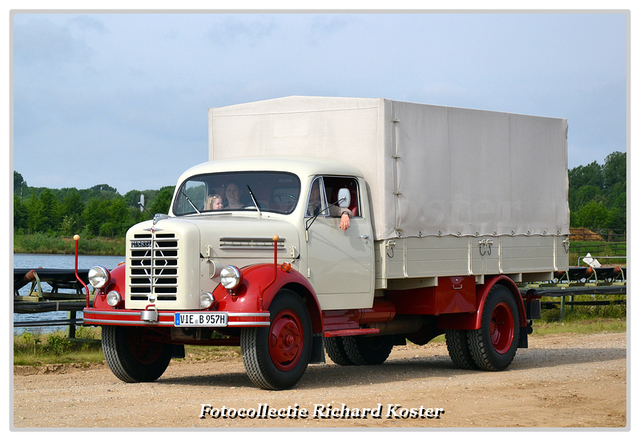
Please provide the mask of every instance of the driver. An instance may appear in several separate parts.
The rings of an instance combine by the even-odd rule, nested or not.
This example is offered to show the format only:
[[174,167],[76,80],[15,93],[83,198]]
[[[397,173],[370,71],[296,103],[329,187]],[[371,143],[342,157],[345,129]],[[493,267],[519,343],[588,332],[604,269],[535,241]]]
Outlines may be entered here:
[[[307,216],[315,216],[320,214],[322,209],[321,206],[320,193],[319,180],[313,181],[312,188],[311,188],[307,210]],[[340,229],[346,231],[350,226],[350,220],[353,216],[351,210],[334,205],[329,208],[329,213],[331,217],[340,217]]]
[[227,201],[226,209],[240,209],[245,207],[240,201],[242,194],[242,192],[236,183],[229,183],[226,188],[225,194]]

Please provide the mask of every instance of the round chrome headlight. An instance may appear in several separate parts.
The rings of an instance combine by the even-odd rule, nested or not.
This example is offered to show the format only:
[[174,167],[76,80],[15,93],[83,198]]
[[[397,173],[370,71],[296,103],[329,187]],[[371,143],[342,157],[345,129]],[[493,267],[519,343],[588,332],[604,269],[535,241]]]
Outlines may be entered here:
[[242,281],[242,274],[240,270],[234,266],[230,265],[223,268],[220,273],[220,279],[221,283],[226,289],[230,290],[236,288]]
[[106,296],[106,301],[109,306],[114,307],[118,305],[121,301],[122,299],[120,294],[116,291],[110,291]]
[[200,297],[200,304],[201,308],[206,309],[207,309],[213,304],[214,300],[212,293],[208,292],[204,292]]
[[88,279],[90,283],[93,287],[98,289],[102,288],[108,284],[110,280],[110,273],[105,267],[101,266],[94,266],[89,270],[88,275]]

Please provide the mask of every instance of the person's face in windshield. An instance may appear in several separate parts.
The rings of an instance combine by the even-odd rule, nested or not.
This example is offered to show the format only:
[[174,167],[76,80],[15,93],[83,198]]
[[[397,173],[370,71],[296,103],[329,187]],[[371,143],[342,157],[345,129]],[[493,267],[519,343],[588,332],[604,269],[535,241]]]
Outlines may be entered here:
[[228,201],[228,205],[227,206],[231,208],[238,207],[241,205],[240,200],[241,193],[238,186],[232,183],[227,186],[225,193],[226,197]]

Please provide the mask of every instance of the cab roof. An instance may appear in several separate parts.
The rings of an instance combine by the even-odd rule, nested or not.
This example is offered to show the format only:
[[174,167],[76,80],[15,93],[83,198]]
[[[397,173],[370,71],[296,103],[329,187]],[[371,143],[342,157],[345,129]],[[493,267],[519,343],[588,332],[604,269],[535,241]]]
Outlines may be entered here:
[[308,157],[280,157],[266,156],[264,157],[253,157],[249,158],[209,161],[202,163],[190,168],[183,173],[178,180],[178,184],[191,176],[211,173],[241,171],[280,171],[293,173],[302,178],[318,175],[326,175],[355,176],[362,177],[362,173],[356,168],[336,160],[332,160]]

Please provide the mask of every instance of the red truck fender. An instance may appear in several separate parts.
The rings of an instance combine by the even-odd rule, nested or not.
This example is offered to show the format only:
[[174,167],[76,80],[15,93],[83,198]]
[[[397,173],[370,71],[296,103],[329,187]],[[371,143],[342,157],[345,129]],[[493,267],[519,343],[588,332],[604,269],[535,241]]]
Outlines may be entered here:
[[278,265],[270,264],[258,264],[242,268],[243,279],[241,283],[236,289],[230,291],[219,284],[212,294],[218,303],[218,311],[243,312],[268,311],[272,301],[281,289],[288,289],[294,292],[304,300],[311,319],[312,328],[314,333],[321,332],[323,328],[321,311],[317,297],[313,288],[305,277],[287,264]]
[[105,309],[110,310],[115,309],[106,303],[106,294],[114,290],[118,292],[124,297],[126,282],[126,269],[125,265],[122,264],[109,271],[110,275],[110,279],[107,285],[101,289],[97,290],[93,303],[93,309]]
[[439,329],[454,329],[475,330],[481,327],[482,314],[486,300],[491,289],[495,284],[500,284],[508,288],[515,300],[518,309],[519,323],[519,328],[527,327],[527,319],[525,309],[524,302],[516,285],[510,278],[504,275],[500,275],[487,279],[484,284],[476,285],[476,311],[472,313],[464,313],[446,314],[439,316],[438,325]]

